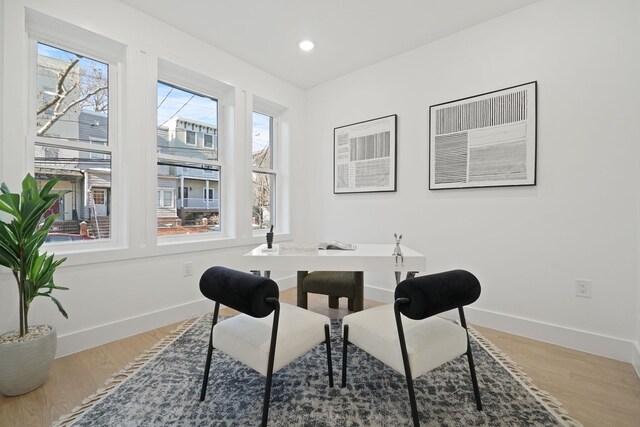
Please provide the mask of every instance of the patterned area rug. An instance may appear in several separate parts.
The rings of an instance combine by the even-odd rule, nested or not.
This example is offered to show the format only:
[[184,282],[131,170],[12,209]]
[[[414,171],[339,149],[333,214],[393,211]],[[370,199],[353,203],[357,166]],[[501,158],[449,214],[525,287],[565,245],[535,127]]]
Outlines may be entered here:
[[[200,403],[199,397],[211,321],[211,315],[187,322],[121,372],[116,374],[99,390],[71,413],[60,418],[53,426],[239,426],[260,425],[265,378],[218,351],[214,353],[206,400]],[[324,345],[320,345],[306,355],[274,374],[269,417],[269,426],[412,426],[411,414],[404,377],[354,346],[350,346],[348,386],[340,388],[341,357],[340,321],[334,320],[332,327],[332,344],[335,387],[329,389],[326,374],[326,354]],[[581,426],[579,422],[571,418],[553,397],[535,387],[529,378],[505,355],[488,340],[471,330],[474,357],[484,411],[476,411],[466,357],[460,357],[417,379],[415,385],[421,426]]]

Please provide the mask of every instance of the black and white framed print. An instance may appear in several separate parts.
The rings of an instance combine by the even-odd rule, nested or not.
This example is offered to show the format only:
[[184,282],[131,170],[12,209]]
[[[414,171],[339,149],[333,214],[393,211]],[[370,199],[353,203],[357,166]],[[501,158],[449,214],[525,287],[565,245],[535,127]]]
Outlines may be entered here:
[[396,160],[397,114],[334,128],[334,193],[352,193],[396,191]]
[[536,154],[537,132],[536,125],[537,105],[536,101],[537,89],[537,81],[436,105],[430,106],[429,151],[430,160],[429,185],[430,190],[480,187],[536,185]]

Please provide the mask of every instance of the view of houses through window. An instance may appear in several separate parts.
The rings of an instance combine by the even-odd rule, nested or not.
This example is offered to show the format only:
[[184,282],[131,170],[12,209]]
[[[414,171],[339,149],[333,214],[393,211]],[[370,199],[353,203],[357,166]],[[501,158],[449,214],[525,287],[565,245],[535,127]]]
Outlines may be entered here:
[[[116,142],[108,130],[116,107],[110,104],[109,90],[114,90],[115,78],[110,72],[110,63],[37,41],[35,102],[34,157],[35,177],[42,182],[54,178],[60,179],[54,190],[61,193],[61,197],[48,213],[58,215],[49,237],[48,242],[64,242],[109,239],[112,234],[112,204],[114,191],[112,172]],[[219,100],[200,91],[186,88],[163,81],[157,81],[157,131],[156,142],[157,162],[156,203],[158,236],[221,232],[221,174],[223,166],[219,152]],[[274,117],[254,110],[252,118],[252,228],[257,231],[266,230],[275,225],[275,194],[277,171],[274,165]]]
[[157,86],[157,150],[158,154],[157,209],[158,235],[176,235],[220,231],[220,167],[218,151],[218,100],[168,83],[158,81]]
[[46,215],[57,214],[58,218],[47,238],[47,242],[67,242],[111,238],[112,162],[113,143],[108,132],[109,122],[109,64],[63,49],[37,42],[35,106],[34,153],[34,175],[40,182],[55,178],[60,180],[53,190],[61,193],[61,197]]
[[253,112],[252,118],[252,168],[253,196],[252,225],[254,229],[268,229],[275,224],[275,212],[274,208],[275,184],[276,174],[274,169],[273,154],[273,142],[274,138],[273,125],[273,117],[257,112]]

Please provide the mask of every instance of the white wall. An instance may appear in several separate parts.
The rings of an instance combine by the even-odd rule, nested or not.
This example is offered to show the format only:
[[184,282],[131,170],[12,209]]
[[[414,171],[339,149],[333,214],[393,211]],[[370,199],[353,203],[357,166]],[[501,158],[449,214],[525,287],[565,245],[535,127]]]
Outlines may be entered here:
[[[637,228],[637,237],[638,243],[636,251],[638,267],[637,282],[637,295],[636,316],[637,322],[634,354],[632,360],[636,372],[640,377],[640,225]],[[634,38],[635,40],[635,50],[631,52],[636,58],[640,58],[640,33],[636,33]],[[636,193],[636,205],[637,213],[636,224],[640,224],[640,186],[638,186]],[[636,7],[634,15],[636,28],[640,28],[640,2],[636,2]],[[638,158],[638,162],[636,167],[639,172],[640,170],[640,158]]]
[[[224,249],[222,244],[202,242],[189,245],[157,246],[154,241],[155,231],[155,95],[156,67],[158,56],[207,77],[235,87],[237,113],[234,126],[236,157],[245,154],[243,143],[248,140],[246,116],[241,109],[255,95],[286,107],[285,120],[291,146],[288,154],[293,160],[289,179],[292,183],[291,211],[300,211],[305,204],[294,178],[304,169],[303,162],[295,161],[302,153],[298,148],[302,142],[304,123],[304,92],[244,62],[153,19],[119,2],[79,1],[52,2],[44,0],[0,0],[3,12],[1,25],[3,58],[0,111],[0,125],[10,123],[0,128],[0,179],[16,189],[26,172],[32,170],[25,139],[27,130],[28,68],[25,29],[25,7],[98,34],[124,46],[125,61],[122,73],[120,154],[126,171],[124,199],[128,230],[122,247],[103,252],[86,254],[68,254],[68,261],[58,270],[56,281],[72,290],[57,292],[69,315],[68,321],[61,317],[52,303],[44,298],[36,299],[30,313],[30,324],[52,324],[58,329],[59,341],[58,356],[184,319],[211,309],[212,304],[203,300],[198,288],[199,275],[208,267],[218,264],[243,268],[241,255],[265,238],[252,238],[250,230],[234,239],[234,248]],[[16,286],[11,275],[3,267],[0,272],[0,332],[7,331],[18,327]],[[193,277],[182,277],[182,264],[187,261],[193,262]],[[302,228],[305,219],[292,218],[291,230]],[[249,200],[237,205],[239,212],[250,212]],[[245,182],[236,185],[250,185],[248,174]],[[291,285],[286,279],[280,285]]]
[[[634,0],[546,0],[309,90],[307,101],[307,157],[317,159],[313,182],[322,216],[320,237],[359,242],[389,242],[391,249],[394,231],[404,235],[403,243],[428,255],[428,273],[455,268],[469,269],[479,277],[483,286],[482,296],[469,311],[473,322],[627,361],[631,358],[633,340],[637,340],[638,280],[637,190],[639,93],[637,44],[638,40]],[[428,106],[532,81],[538,81],[538,113],[537,186],[525,187],[428,191]],[[393,193],[332,195],[332,128],[390,114],[398,114],[398,191]],[[391,298],[392,279],[370,274],[365,276],[369,294]],[[574,297],[574,282],[576,278],[592,280],[592,299]]]

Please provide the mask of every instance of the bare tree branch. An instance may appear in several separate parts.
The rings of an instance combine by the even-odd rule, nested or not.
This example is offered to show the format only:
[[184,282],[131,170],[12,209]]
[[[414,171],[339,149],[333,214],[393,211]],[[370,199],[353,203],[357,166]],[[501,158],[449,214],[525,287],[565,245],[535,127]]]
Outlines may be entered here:
[[79,59],[75,59],[69,63],[66,68],[59,73],[59,78],[57,84],[56,90],[56,94],[52,100],[42,105],[37,111],[37,115],[41,114],[49,108],[58,103],[62,101],[63,98],[77,86],[75,83],[70,91],[66,91],[64,87],[64,82],[71,71],[79,61]]
[[65,106],[62,110],[58,110],[59,102],[56,107],[56,110],[50,119],[37,131],[37,135],[41,136],[48,130],[63,116],[72,108],[77,105],[83,102],[92,96],[103,90],[107,89],[107,86],[101,86],[87,93],[83,96],[73,101]]

